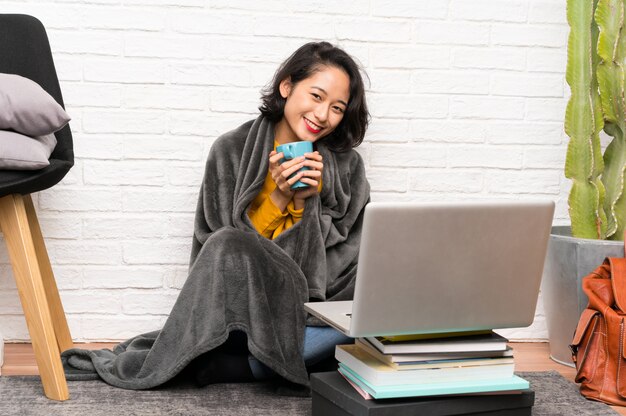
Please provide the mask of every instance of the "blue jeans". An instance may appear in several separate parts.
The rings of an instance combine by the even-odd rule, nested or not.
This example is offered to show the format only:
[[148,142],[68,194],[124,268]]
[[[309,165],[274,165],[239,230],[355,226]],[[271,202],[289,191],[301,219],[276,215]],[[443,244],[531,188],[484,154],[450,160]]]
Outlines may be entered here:
[[[353,339],[343,334],[331,327],[319,327],[307,326],[305,330],[303,356],[305,364],[308,367],[334,355],[335,346],[341,344],[352,343]],[[271,369],[256,359],[254,356],[250,355],[249,358],[250,367],[254,376],[257,380],[261,380],[273,377],[275,374]]]

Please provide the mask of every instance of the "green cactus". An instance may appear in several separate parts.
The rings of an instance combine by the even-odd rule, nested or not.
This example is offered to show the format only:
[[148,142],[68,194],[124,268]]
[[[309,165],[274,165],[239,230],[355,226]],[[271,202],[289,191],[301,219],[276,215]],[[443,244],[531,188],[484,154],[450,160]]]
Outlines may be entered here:
[[[565,168],[565,176],[573,181],[568,203],[573,236],[584,238],[619,240],[623,238],[626,219],[626,197],[624,193],[624,174],[626,167],[626,106],[624,90],[624,66],[626,55],[626,29],[624,25],[624,0],[567,0],[567,19],[570,26],[566,78],[571,90],[571,96],[567,106],[565,118],[565,130],[570,139],[568,147]],[[599,133],[602,129],[613,138],[602,156]]]

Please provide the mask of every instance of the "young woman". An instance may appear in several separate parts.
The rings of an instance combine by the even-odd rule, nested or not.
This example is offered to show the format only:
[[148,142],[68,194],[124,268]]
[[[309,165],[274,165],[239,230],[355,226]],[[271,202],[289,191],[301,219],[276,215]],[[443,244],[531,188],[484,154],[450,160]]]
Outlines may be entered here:
[[[349,340],[305,313],[303,302],[352,299],[364,206],[370,199],[362,158],[352,149],[362,142],[369,120],[362,77],[358,66],[348,54],[327,42],[304,44],[282,64],[262,96],[261,115],[217,139],[210,150],[197,207],[189,275],[174,307],[162,330],[140,335],[118,345],[113,352],[73,350],[64,351],[63,357],[69,379],[85,378],[85,373],[94,373],[111,384],[130,389],[148,388],[161,384],[187,368],[200,384],[225,381],[244,381],[277,376],[296,385],[308,386],[306,367],[332,355],[336,344]],[[313,142],[314,151],[288,162],[275,150],[278,145],[298,141]],[[298,181],[307,184],[308,188],[293,191],[290,186]]]

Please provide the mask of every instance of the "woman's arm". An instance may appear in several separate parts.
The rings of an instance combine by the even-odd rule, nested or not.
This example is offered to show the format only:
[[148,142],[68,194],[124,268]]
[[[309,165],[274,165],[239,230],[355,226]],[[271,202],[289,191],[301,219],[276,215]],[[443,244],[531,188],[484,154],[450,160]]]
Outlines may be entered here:
[[291,196],[287,196],[277,187],[274,191],[270,193],[269,197],[273,203],[275,207],[277,207],[281,212],[285,212],[287,206],[291,200]]
[[257,232],[267,238],[272,239],[275,231],[278,228],[285,222],[288,211],[279,207],[271,200],[271,196],[262,191],[261,195],[255,200],[248,212],[248,215]]

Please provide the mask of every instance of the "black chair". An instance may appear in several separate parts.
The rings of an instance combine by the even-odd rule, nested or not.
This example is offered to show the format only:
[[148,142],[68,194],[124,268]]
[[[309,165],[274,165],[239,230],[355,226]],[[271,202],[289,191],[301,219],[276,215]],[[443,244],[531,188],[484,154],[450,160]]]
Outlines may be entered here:
[[[58,143],[51,156],[49,167],[35,171],[22,171],[0,170],[0,226],[7,244],[15,279],[41,377],[45,395],[50,399],[61,400],[69,399],[68,389],[60,358],[60,352],[73,346],[67,322],[30,194],[52,187],[62,179],[74,164],[72,136],[69,125],[55,134]],[[5,14],[0,14],[0,73],[9,73],[21,75],[38,83],[63,106],[63,101],[46,31],[41,22],[32,16]]]

